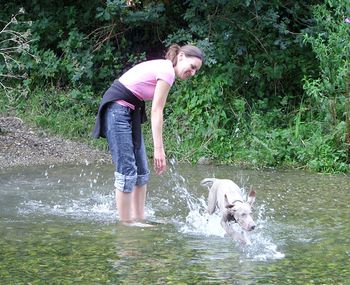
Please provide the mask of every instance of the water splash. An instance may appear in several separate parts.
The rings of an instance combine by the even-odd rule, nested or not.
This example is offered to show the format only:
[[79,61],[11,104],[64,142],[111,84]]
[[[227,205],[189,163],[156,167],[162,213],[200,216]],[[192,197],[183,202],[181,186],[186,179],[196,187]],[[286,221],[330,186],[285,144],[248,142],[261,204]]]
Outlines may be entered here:
[[[173,190],[179,194],[177,198],[187,205],[188,213],[184,220],[178,220],[179,231],[186,234],[208,236],[214,236],[223,238],[227,238],[223,229],[220,224],[221,218],[220,214],[217,212],[211,215],[207,212],[207,198],[202,196],[197,198],[192,195],[188,190],[186,179],[175,171],[175,167],[172,168],[172,176]],[[274,259],[281,259],[285,257],[284,253],[280,252],[277,245],[274,243],[273,239],[265,229],[267,224],[271,225],[271,221],[269,221],[264,217],[265,209],[265,205],[261,204],[259,207],[255,207],[255,216],[257,216],[256,221],[258,225],[257,229],[253,232],[248,234],[252,243],[251,245],[242,247],[243,251],[248,259],[251,259],[255,261],[262,261]],[[247,197],[247,192],[243,187],[242,190],[243,197]],[[236,224],[231,225],[240,231],[239,226]]]
[[[74,178],[68,175],[58,177],[49,169],[42,174],[43,179],[38,179],[30,191],[32,195],[27,195],[28,199],[17,206],[18,213],[23,216],[36,219],[37,215],[49,220],[55,217],[62,217],[84,222],[115,223],[118,219],[115,203],[114,191],[110,191],[109,185],[99,173],[82,170]],[[192,186],[176,169],[176,162],[171,160],[171,166],[168,173],[169,177],[161,187],[161,191],[147,200],[146,209],[146,218],[154,222],[162,221],[173,224],[180,233],[206,239],[213,237],[230,241],[220,224],[221,216],[217,212],[210,216],[207,211],[207,190],[202,194],[197,194],[199,185]],[[272,210],[266,211],[264,201],[254,209],[254,215],[257,219],[258,228],[251,235],[252,246],[248,247],[243,247],[242,256],[254,260],[263,260],[284,258],[284,254],[278,251],[278,247],[274,241],[275,237],[270,230],[273,223],[269,214]],[[232,240],[233,247],[237,244]],[[245,188],[242,193],[246,195]]]
[[92,191],[91,197],[81,197],[81,198],[65,200],[60,203],[56,201],[49,202],[38,200],[31,200],[22,202],[18,208],[18,213],[22,215],[31,215],[51,216],[68,217],[77,220],[89,220],[108,223],[116,221],[116,211],[113,203],[114,199],[111,194],[106,195]]
[[221,217],[217,214],[209,215],[209,213],[205,210],[207,207],[206,203],[203,198],[199,198],[196,203],[191,204],[192,207],[189,212],[186,218],[184,223],[181,224],[180,231],[184,233],[197,234],[208,236],[215,236],[224,237],[225,233],[223,229],[220,224]]

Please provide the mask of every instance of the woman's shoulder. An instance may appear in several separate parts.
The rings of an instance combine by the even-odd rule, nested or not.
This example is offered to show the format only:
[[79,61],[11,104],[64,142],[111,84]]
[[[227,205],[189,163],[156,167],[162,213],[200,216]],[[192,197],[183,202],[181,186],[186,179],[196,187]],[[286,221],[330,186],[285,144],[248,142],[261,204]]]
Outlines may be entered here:
[[169,74],[169,76],[173,76],[175,74],[174,69],[170,60],[164,59],[155,59],[153,60],[149,60],[138,64],[133,68],[135,72],[146,74],[146,73],[157,74]]
[[164,59],[152,59],[154,60],[150,60],[139,63],[138,66],[142,67],[149,66],[154,66],[171,67],[172,69],[172,64],[170,60]]

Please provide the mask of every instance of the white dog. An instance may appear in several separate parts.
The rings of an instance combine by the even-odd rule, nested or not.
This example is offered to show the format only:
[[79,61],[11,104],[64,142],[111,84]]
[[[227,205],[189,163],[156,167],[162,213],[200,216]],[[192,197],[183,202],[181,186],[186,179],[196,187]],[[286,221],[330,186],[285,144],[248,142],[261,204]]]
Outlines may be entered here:
[[256,225],[251,215],[252,213],[251,209],[256,197],[256,192],[252,189],[248,195],[247,201],[244,201],[241,190],[232,180],[226,179],[206,178],[201,181],[201,185],[209,187],[208,206],[208,210],[209,214],[213,214],[217,207],[222,215],[221,224],[227,234],[236,240],[243,242],[245,244],[250,244],[249,240],[246,236],[243,230],[241,234],[230,226],[230,222],[237,222],[241,228],[246,231],[253,231]]

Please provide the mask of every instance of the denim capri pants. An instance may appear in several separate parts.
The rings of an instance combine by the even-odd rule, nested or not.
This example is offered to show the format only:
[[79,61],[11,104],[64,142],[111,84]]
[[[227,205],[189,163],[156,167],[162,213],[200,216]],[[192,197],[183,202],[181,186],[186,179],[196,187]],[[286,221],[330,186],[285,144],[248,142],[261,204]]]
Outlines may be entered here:
[[109,147],[115,167],[115,179],[114,186],[120,191],[129,193],[133,191],[135,186],[144,186],[149,180],[150,172],[148,166],[148,162],[143,137],[141,134],[141,144],[139,150],[134,147],[132,135],[132,114],[133,110],[128,107],[112,102],[107,106],[103,116],[103,132],[107,139]]

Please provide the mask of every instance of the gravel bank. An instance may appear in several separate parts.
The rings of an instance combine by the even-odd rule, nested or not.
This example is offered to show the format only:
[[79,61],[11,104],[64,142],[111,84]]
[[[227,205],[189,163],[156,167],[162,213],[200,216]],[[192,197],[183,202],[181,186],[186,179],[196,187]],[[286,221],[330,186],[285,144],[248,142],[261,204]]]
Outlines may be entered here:
[[109,153],[94,149],[82,143],[67,140],[57,136],[48,136],[44,131],[27,126],[20,118],[14,117],[0,117],[0,169],[9,167],[41,165],[74,164],[88,164],[97,163],[95,164],[111,163],[111,159]]

